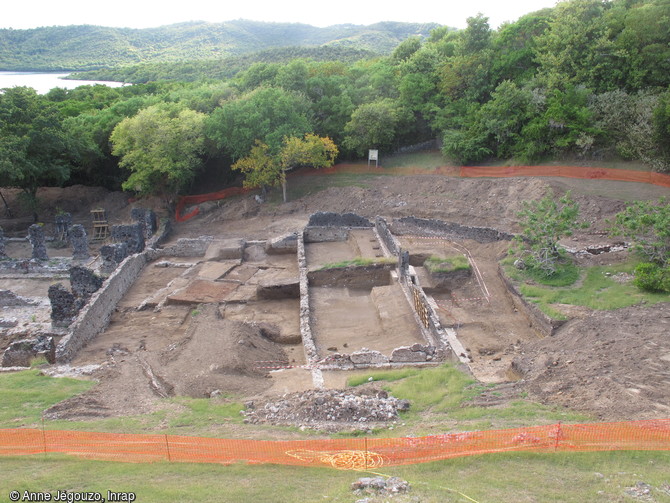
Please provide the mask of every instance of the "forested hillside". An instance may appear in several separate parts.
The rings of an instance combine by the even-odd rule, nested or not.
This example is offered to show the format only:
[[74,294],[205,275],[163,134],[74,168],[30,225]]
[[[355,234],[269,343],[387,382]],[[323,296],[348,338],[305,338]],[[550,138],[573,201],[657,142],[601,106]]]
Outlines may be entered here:
[[[74,90],[55,89],[43,97],[26,88],[5,89],[0,95],[0,186],[18,186],[33,194],[41,183],[70,183],[99,184],[141,193],[162,193],[168,200],[180,192],[186,192],[205,169],[225,182],[244,172],[247,183],[266,186],[281,184],[287,170],[304,165],[324,165],[336,151],[341,159],[360,159],[370,147],[385,153],[428,140],[439,139],[447,162],[470,164],[498,159],[508,163],[531,163],[551,159],[588,161],[615,159],[635,160],[656,171],[670,171],[670,2],[666,0],[567,0],[492,31],[484,14],[469,18],[466,30],[435,27],[426,38],[410,37],[398,44],[390,55],[360,59],[348,49],[327,49],[328,57],[276,49],[265,59],[197,61],[136,67],[137,79],[146,83],[112,89],[101,86],[84,86]],[[267,34],[252,37],[257,41],[272,38]]]
[[438,24],[395,23],[387,22],[367,26],[351,25],[339,25],[323,28],[294,23],[268,23],[243,20],[221,23],[191,22],[146,29],[130,29],[93,26],[56,26],[24,30],[0,29],[0,70],[23,70],[62,71],[98,69],[138,63],[211,59],[245,54],[275,48],[298,46],[307,47],[331,46],[368,51],[378,54],[389,54],[398,43],[410,36],[427,36]]

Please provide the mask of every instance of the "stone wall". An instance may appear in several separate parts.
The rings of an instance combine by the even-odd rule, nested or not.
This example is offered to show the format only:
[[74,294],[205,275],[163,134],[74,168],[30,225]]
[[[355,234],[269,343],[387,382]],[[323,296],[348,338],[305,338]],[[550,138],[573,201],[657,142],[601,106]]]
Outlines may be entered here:
[[297,252],[299,272],[300,306],[300,331],[307,364],[313,367],[312,376],[315,387],[323,387],[323,377],[319,368],[313,368],[319,359],[313,335],[311,329],[311,310],[309,298],[309,290],[308,269],[305,250],[303,234],[299,232],[297,243]]
[[146,255],[142,253],[133,255],[125,259],[107,280],[103,284],[101,288],[92,295],[88,303],[79,314],[70,327],[69,333],[61,339],[56,350],[56,358],[59,363],[67,362],[71,360],[79,350],[106,328],[118,302],[133,284],[146,264],[147,260]]
[[397,235],[420,234],[428,234],[437,235],[441,237],[452,237],[466,239],[471,239],[482,243],[486,243],[504,240],[512,240],[515,235],[491,228],[466,226],[455,223],[429,219],[425,219],[413,217],[405,217],[393,220],[390,226],[391,231]]
[[368,219],[352,213],[346,213],[342,214],[330,212],[318,212],[311,215],[307,227],[339,227],[362,228],[366,228],[373,227],[373,224]]
[[156,248],[160,246],[166,242],[172,232],[172,221],[168,218],[163,218],[160,220],[160,224],[158,228],[158,232],[153,235],[147,242],[147,247],[152,248]]
[[160,249],[156,249],[150,256],[150,261],[163,256],[171,257],[203,257],[207,251],[208,248],[213,240],[213,236],[202,236],[198,238],[183,238],[179,239],[172,245]]
[[386,220],[378,216],[375,221],[375,228],[378,238],[388,252],[390,254],[395,257],[399,257],[401,252],[400,247],[397,241],[390,231]]
[[349,229],[341,227],[317,227],[305,227],[303,234],[304,243],[312,243],[329,242],[346,241],[349,236]]
[[539,333],[544,336],[552,336],[559,327],[567,322],[564,320],[555,320],[544,313],[534,304],[526,300],[513,283],[511,279],[506,274],[502,266],[498,265],[498,274],[505,285],[508,292],[516,308],[521,312],[525,314],[533,328]]
[[394,266],[393,264],[374,264],[367,266],[351,266],[339,268],[325,269],[308,272],[309,285],[314,286],[345,287],[357,289],[366,289],[378,286],[385,286],[391,284],[391,278],[390,273]]

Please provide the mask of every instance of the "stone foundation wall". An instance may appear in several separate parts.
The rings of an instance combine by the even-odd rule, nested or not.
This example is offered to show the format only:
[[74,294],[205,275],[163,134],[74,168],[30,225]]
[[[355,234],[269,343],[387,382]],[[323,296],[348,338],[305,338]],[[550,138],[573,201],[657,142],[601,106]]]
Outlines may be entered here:
[[61,363],[70,361],[79,350],[106,328],[118,302],[133,284],[147,263],[146,255],[142,253],[127,257],[105,282],[99,290],[93,294],[88,302],[71,325],[68,334],[62,338],[56,349],[56,360]]
[[318,212],[311,215],[307,227],[338,227],[361,228],[368,228],[373,227],[373,224],[367,219],[353,213],[344,213],[344,214],[329,212]]
[[213,236],[202,236],[198,238],[184,238],[178,239],[176,243],[170,246],[155,250],[151,252],[150,260],[162,257],[203,257],[207,251],[209,246],[213,240]]
[[395,220],[391,223],[390,227],[393,233],[398,235],[419,234],[433,234],[441,236],[454,237],[466,239],[471,239],[482,243],[486,243],[504,240],[512,240],[515,235],[491,228],[466,226],[455,223],[429,219],[424,219],[413,217],[405,217]]
[[305,227],[303,234],[304,243],[336,242],[339,241],[346,241],[349,236],[349,231],[347,228],[337,227]]
[[308,276],[309,285],[314,286],[345,287],[357,289],[366,289],[378,286],[385,286],[391,283],[390,271],[395,267],[391,264],[375,264],[368,266],[353,266],[338,268],[309,271]]
[[302,233],[298,233],[297,250],[299,273],[300,305],[300,330],[307,363],[311,365],[315,364],[318,360],[318,354],[311,329],[311,309],[309,299],[309,289],[308,270],[305,251],[304,241]]
[[399,257],[401,252],[400,247],[397,241],[390,231],[386,220],[378,216],[375,221],[375,229],[378,238],[386,249],[388,253],[395,257]]
[[567,322],[564,320],[555,320],[544,313],[534,304],[526,300],[506,274],[502,266],[498,265],[498,274],[505,285],[508,292],[515,306],[518,310],[526,315],[532,327],[539,333],[544,336],[552,336],[559,327]]

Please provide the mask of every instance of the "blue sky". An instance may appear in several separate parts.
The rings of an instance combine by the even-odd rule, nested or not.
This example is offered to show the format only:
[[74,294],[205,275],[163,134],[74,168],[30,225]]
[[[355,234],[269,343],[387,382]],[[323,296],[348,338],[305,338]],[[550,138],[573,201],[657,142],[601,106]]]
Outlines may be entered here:
[[433,22],[458,28],[465,28],[467,18],[480,12],[489,17],[491,28],[497,28],[503,21],[513,21],[527,13],[555,5],[557,0],[515,0],[508,2],[497,0],[443,1],[425,0],[402,1],[397,0],[373,1],[340,0],[336,2],[296,0],[229,1],[195,0],[116,0],[104,3],[87,0],[34,0],[7,3],[0,18],[0,28],[22,29],[58,25],[87,24],[105,26],[139,28],[153,27],[180,22],[200,20],[212,22],[220,22],[242,18],[261,21],[288,22],[298,22],[322,27],[340,23],[362,24],[366,25],[381,21]]

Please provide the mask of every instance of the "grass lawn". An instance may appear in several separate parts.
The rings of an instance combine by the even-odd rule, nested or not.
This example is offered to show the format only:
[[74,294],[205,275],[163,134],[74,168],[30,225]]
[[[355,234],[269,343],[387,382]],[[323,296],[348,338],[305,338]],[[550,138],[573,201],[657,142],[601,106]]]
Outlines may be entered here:
[[[537,304],[543,311],[551,316],[556,310],[560,311],[559,303],[586,307],[599,310],[611,310],[636,305],[651,305],[661,302],[667,302],[670,298],[669,294],[644,292],[629,282],[622,283],[615,280],[617,274],[632,274],[635,267],[635,261],[609,266],[595,266],[584,269],[578,282],[574,285],[563,287],[554,287],[536,284],[523,284],[519,286],[520,291],[528,300]],[[511,267],[507,269],[511,274],[515,274]]]
[[[535,454],[531,453],[497,454],[459,458],[417,465],[381,468],[379,473],[407,480],[411,486],[410,493],[387,497],[370,496],[369,502],[422,503],[464,502],[493,503],[543,502],[582,503],[586,502],[605,503],[635,501],[627,492],[639,482],[648,484],[652,499],[636,499],[640,501],[670,502],[670,452],[627,452]],[[334,470],[329,468],[309,468],[273,465],[231,465],[167,463],[138,464],[80,460],[64,456],[63,455],[1,458],[0,501],[9,501],[9,491],[98,491],[105,497],[108,490],[134,492],[138,502],[234,502],[251,501],[255,503],[333,502],[351,503],[367,496],[354,494],[349,487],[361,476],[374,476],[370,473]]]

